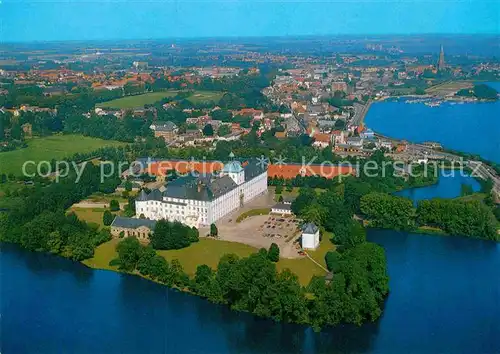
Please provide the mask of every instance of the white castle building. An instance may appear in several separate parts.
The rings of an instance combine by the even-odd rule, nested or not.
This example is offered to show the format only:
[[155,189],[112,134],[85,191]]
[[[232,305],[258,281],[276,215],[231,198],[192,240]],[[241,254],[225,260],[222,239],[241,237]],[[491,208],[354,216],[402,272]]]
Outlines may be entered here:
[[243,165],[238,161],[232,161],[224,165],[222,171],[218,174],[207,174],[196,177],[192,176],[182,177],[167,183],[166,188],[163,192],[158,189],[152,190],[148,195],[142,190],[135,203],[136,215],[153,220],[166,219],[170,221],[178,221],[190,226],[207,226],[217,221],[256,197],[267,192],[267,168],[253,159]]

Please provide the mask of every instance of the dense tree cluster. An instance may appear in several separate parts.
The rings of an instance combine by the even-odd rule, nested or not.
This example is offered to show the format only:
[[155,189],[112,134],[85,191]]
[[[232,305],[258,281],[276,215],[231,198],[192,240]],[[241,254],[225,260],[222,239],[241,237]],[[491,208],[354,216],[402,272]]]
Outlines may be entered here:
[[137,270],[143,275],[166,284],[190,291],[213,302],[228,305],[234,310],[248,312],[261,317],[271,318],[277,321],[310,324],[318,329],[324,326],[345,323],[361,324],[365,321],[375,321],[381,314],[381,305],[388,290],[388,278],[385,271],[385,258],[383,250],[377,245],[365,243],[346,250],[340,256],[331,283],[322,278],[313,278],[307,289],[301,286],[296,275],[287,269],[278,272],[275,264],[264,249],[245,258],[240,258],[233,254],[227,254],[221,258],[216,270],[206,265],[199,265],[193,278],[189,278],[183,271],[179,263],[175,259],[170,263],[161,256],[157,255],[152,247],[141,245],[134,237],[121,241],[117,248],[119,257],[112,262],[123,270],[131,272]]
[[333,274],[333,278],[329,284],[324,278],[313,278],[308,287],[308,291],[313,294],[313,299],[310,304],[310,314],[311,324],[315,327],[320,327],[325,324],[334,325],[341,323],[349,323],[360,324],[366,321],[374,321],[381,315],[383,302],[389,290],[388,285],[389,280],[386,271],[386,263],[384,250],[376,244],[365,242],[356,246],[345,249],[342,253],[330,254],[327,263]]
[[49,251],[55,253],[62,253],[74,259],[79,260],[91,257],[96,246],[110,238],[109,233],[98,231],[96,226],[88,225],[80,220],[73,214],[66,215],[65,210],[75,203],[83,199],[96,191],[114,189],[119,183],[119,178],[115,177],[107,179],[105,183],[101,183],[100,178],[99,167],[88,163],[83,170],[80,180],[76,183],[76,174],[71,174],[57,183],[52,183],[47,186],[36,185],[28,190],[22,191],[18,197],[12,197],[11,209],[6,213],[0,214],[0,240],[18,243],[31,250]]
[[31,188],[23,190],[9,197],[10,205],[8,212],[0,214],[0,240],[18,243],[29,250],[45,251],[64,254],[76,260],[92,257],[95,247],[101,243],[110,239],[109,231],[98,231],[97,225],[89,225],[81,221],[72,213],[66,215],[65,210],[75,203],[95,192],[102,191],[114,190],[121,180],[115,176],[110,178],[101,183],[100,178],[99,167],[92,164],[86,164],[77,184],[74,172],[57,183],[51,183],[46,186],[38,184]]
[[163,283],[169,286],[176,286],[180,288],[186,287],[189,283],[189,278],[184,271],[177,259],[169,263],[164,257],[157,255],[154,249],[150,246],[144,246],[134,237],[127,237],[118,244],[116,248],[118,254],[118,258],[111,261],[110,264],[118,266],[120,270],[131,272],[137,269],[141,274],[155,280]]
[[498,91],[492,87],[488,85],[484,84],[473,85],[475,86],[471,89],[463,89],[459,90],[456,94],[457,96],[474,97],[481,99],[495,100],[498,99]]
[[411,200],[383,193],[372,192],[363,196],[361,200],[361,211],[373,227],[390,228],[402,230],[411,230],[418,226],[430,226],[437,227],[450,234],[482,238],[494,240],[500,240],[499,236],[496,232],[496,220],[491,207],[479,201],[439,199],[423,200],[418,203],[418,207],[414,208]]
[[417,211],[419,224],[436,226],[448,233],[483,238],[500,241],[500,236],[496,231],[496,220],[491,208],[478,201],[467,201],[439,199],[437,199],[419,201]]
[[154,249],[164,250],[173,249],[180,249],[188,246],[193,242],[198,242],[199,238],[199,232],[195,227],[191,228],[177,221],[171,222],[165,220],[161,220],[157,222],[153,233],[150,237],[151,244]]
[[398,230],[408,230],[414,228],[415,212],[412,201],[409,199],[388,194],[373,192],[365,195],[361,198],[361,210],[363,214],[367,216],[373,226],[378,227],[390,228]]

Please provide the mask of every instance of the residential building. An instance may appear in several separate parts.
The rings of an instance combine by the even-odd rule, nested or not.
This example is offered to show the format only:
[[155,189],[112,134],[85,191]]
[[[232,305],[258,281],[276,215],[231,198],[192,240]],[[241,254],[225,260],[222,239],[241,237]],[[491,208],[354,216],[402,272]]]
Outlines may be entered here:
[[332,142],[332,137],[330,134],[320,133],[316,133],[313,137],[314,139],[313,146],[321,148],[325,148],[329,146]]
[[170,121],[168,121],[163,124],[154,124],[149,127],[154,131],[154,136],[157,137],[162,137],[166,142],[170,142],[175,140],[177,138],[178,128],[176,124]]
[[271,213],[276,214],[287,215],[291,215],[292,213],[291,208],[291,204],[279,203],[278,203],[271,208]]

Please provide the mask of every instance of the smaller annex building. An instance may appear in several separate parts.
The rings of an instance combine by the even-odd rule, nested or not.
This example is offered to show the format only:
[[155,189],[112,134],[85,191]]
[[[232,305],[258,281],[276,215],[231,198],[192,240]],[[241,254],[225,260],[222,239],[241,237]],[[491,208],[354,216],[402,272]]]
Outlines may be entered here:
[[307,223],[303,225],[302,230],[301,244],[303,249],[308,249],[312,250],[316,249],[319,245],[320,241],[319,234],[319,229],[315,224],[311,223]]
[[134,236],[140,241],[147,242],[149,241],[149,236],[154,230],[156,222],[152,220],[136,218],[130,218],[126,217],[116,216],[111,225],[111,235],[114,237],[119,237],[123,235],[123,237],[127,237]]
[[271,208],[271,213],[276,214],[286,215],[290,215],[292,214],[291,205],[292,204],[278,203]]

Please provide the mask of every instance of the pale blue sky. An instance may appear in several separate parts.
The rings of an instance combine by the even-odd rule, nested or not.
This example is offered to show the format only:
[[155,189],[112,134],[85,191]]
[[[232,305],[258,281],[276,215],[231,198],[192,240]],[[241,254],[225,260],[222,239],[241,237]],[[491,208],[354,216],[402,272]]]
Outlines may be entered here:
[[429,1],[417,0],[383,1],[370,0],[356,1],[286,1],[226,0],[170,1],[92,0],[64,0],[60,1],[38,0],[34,1],[20,0],[0,0],[0,17],[1,21],[0,40],[6,41],[116,39],[139,39],[183,37],[276,36],[355,34],[463,33],[500,33],[500,1],[480,0],[461,1],[455,0],[439,0]]

